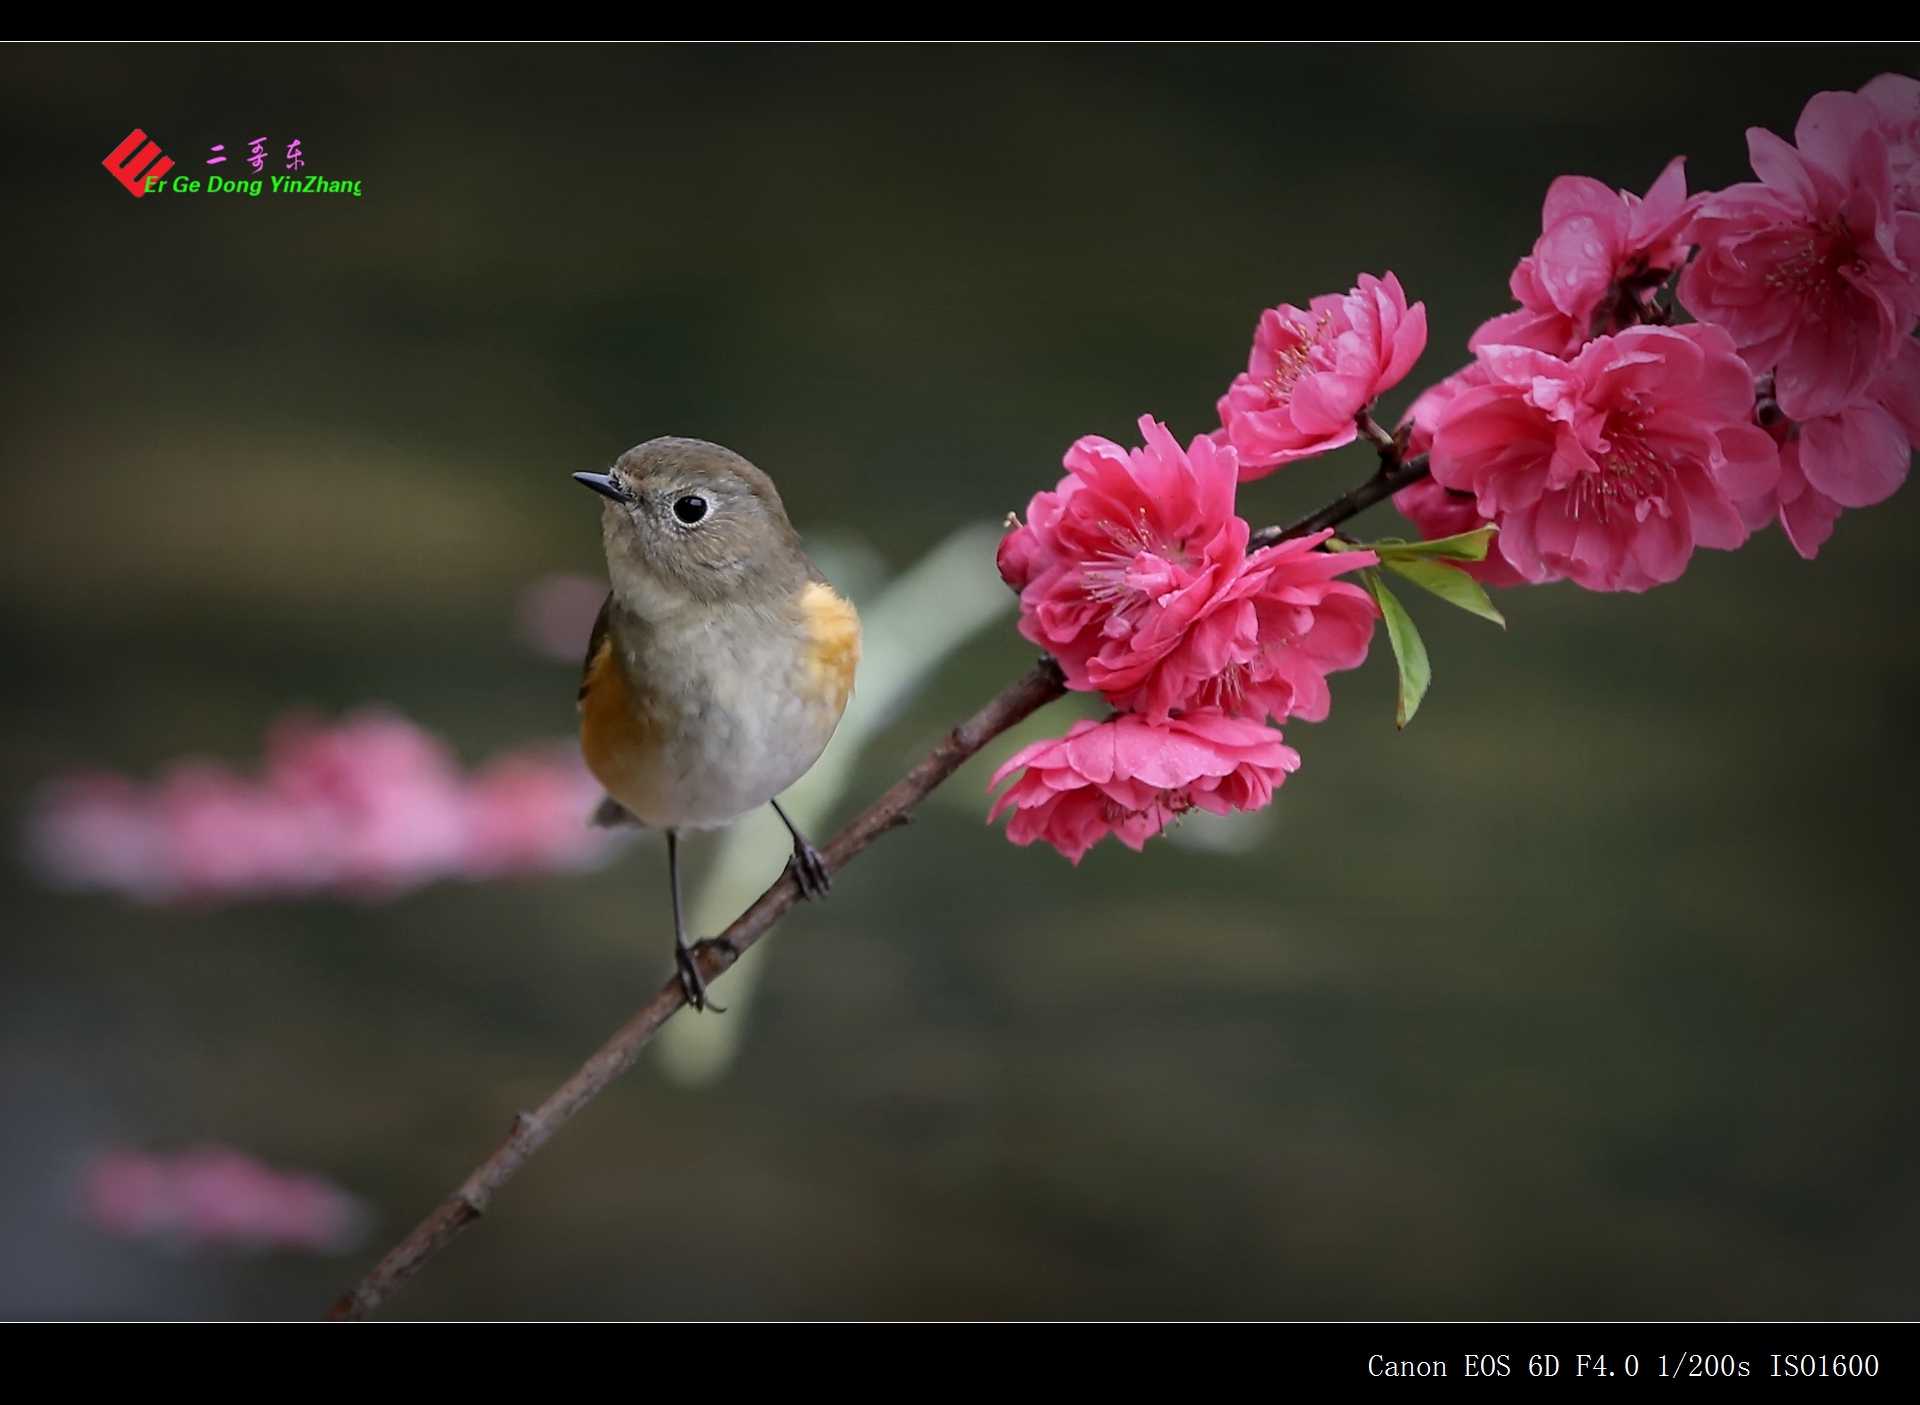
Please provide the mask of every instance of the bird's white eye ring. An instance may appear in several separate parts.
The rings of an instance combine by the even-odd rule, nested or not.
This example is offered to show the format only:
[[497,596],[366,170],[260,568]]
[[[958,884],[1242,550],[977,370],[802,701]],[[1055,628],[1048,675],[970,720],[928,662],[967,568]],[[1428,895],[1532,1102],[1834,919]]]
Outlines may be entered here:
[[676,500],[673,505],[673,513],[681,523],[691,526],[703,520],[709,510],[709,505],[704,497],[689,494]]

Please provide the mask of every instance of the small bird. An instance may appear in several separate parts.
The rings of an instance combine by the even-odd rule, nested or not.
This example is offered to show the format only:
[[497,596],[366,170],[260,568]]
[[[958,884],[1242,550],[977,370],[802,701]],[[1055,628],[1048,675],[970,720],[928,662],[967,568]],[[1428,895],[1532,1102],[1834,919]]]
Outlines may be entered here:
[[774,798],[808,771],[827,746],[850,697],[861,648],[860,618],[806,557],[771,478],[743,457],[715,443],[664,436],[633,447],[605,473],[574,473],[574,479],[602,496],[603,539],[612,588],[592,632],[578,695],[584,760],[609,794],[594,818],[601,825],[635,821],[666,833],[679,979],[691,1005],[715,1010],[685,934],[677,846],[682,831],[715,828],[769,801],[794,837],[791,869],[807,899],[823,898],[831,884],[823,859]]

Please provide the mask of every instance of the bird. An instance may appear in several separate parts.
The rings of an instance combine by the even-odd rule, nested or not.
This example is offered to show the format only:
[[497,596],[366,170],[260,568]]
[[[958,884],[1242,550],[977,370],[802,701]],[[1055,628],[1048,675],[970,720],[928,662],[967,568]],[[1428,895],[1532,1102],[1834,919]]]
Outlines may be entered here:
[[806,899],[825,898],[831,878],[820,854],[774,799],[808,771],[826,748],[850,698],[862,646],[859,615],[806,556],[772,479],[740,454],[705,440],[668,436],[642,442],[619,457],[607,472],[571,475],[602,498],[602,536],[611,588],[591,633],[578,694],[583,759],[607,793],[593,819],[603,825],[637,822],[666,834],[677,972],[686,1000],[698,1010],[724,1010],[711,1000],[686,932],[681,899],[678,843],[685,832],[715,828],[770,802],[793,837],[790,869]]

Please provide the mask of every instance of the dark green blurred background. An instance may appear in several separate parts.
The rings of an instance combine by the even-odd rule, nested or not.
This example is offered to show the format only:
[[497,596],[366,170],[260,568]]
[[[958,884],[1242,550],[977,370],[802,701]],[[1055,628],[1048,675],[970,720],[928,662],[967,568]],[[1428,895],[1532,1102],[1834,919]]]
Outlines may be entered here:
[[[465,759],[572,727],[573,677],[515,641],[515,593],[544,571],[598,571],[597,511],[565,477],[662,432],[719,439],[772,471],[802,529],[858,532],[898,571],[957,526],[1022,506],[1083,432],[1127,438],[1142,411],[1202,432],[1261,311],[1392,268],[1429,308],[1432,349],[1387,410],[1454,367],[1535,235],[1545,185],[1569,171],[1640,190],[1679,152],[1698,188],[1744,178],[1744,127],[1789,131],[1806,96],[1920,64],[1914,49],[1111,47],[13,48],[0,53],[8,316],[0,505],[0,801],[12,833],[46,777],[88,763],[144,775],[188,751],[253,766],[265,726],[286,708],[386,701],[452,739]],[[1920,1313],[1915,920],[1916,495],[1845,517],[1819,562],[1801,563],[1775,530],[1640,599],[1556,587],[1504,595],[1510,632],[1416,601],[1437,668],[1426,709],[1396,736],[1387,658],[1336,680],[1333,719],[1288,730],[1305,757],[1256,853],[1102,847],[1078,869],[984,829],[981,768],[782,927],[742,1059],[717,1087],[682,1091],[645,1063],[570,1127],[390,1309],[398,1315],[1882,1316]],[[591,877],[434,888],[382,906],[305,902],[175,911],[45,892],[16,858],[0,877],[0,1312],[15,1315],[312,1315],[633,1009],[662,974],[664,875],[647,847]],[[328,1173],[378,1207],[377,1234],[348,1258],[173,1258],[96,1237],[73,1210],[72,1167],[113,1140],[160,1149],[208,1139]],[[363,198],[128,197],[99,162],[137,124],[196,176],[210,144],[300,137],[312,172],[362,181]],[[851,808],[1031,660],[1008,622],[961,654],[866,757]],[[1368,471],[1357,450],[1250,487],[1243,514],[1284,520]]]

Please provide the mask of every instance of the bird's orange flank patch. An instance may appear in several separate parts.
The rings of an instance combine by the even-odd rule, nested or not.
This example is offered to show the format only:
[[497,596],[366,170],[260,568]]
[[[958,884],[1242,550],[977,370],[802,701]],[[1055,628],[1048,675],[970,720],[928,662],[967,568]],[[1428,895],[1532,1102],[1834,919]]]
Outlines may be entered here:
[[624,788],[623,782],[652,742],[650,719],[632,705],[632,696],[614,656],[613,639],[603,634],[587,665],[579,693],[579,707],[582,715],[581,738],[582,753],[589,769],[617,799]]
[[837,711],[842,710],[851,691],[861,652],[861,628],[856,609],[828,586],[818,581],[807,584],[800,601],[812,644],[807,656],[808,676]]

